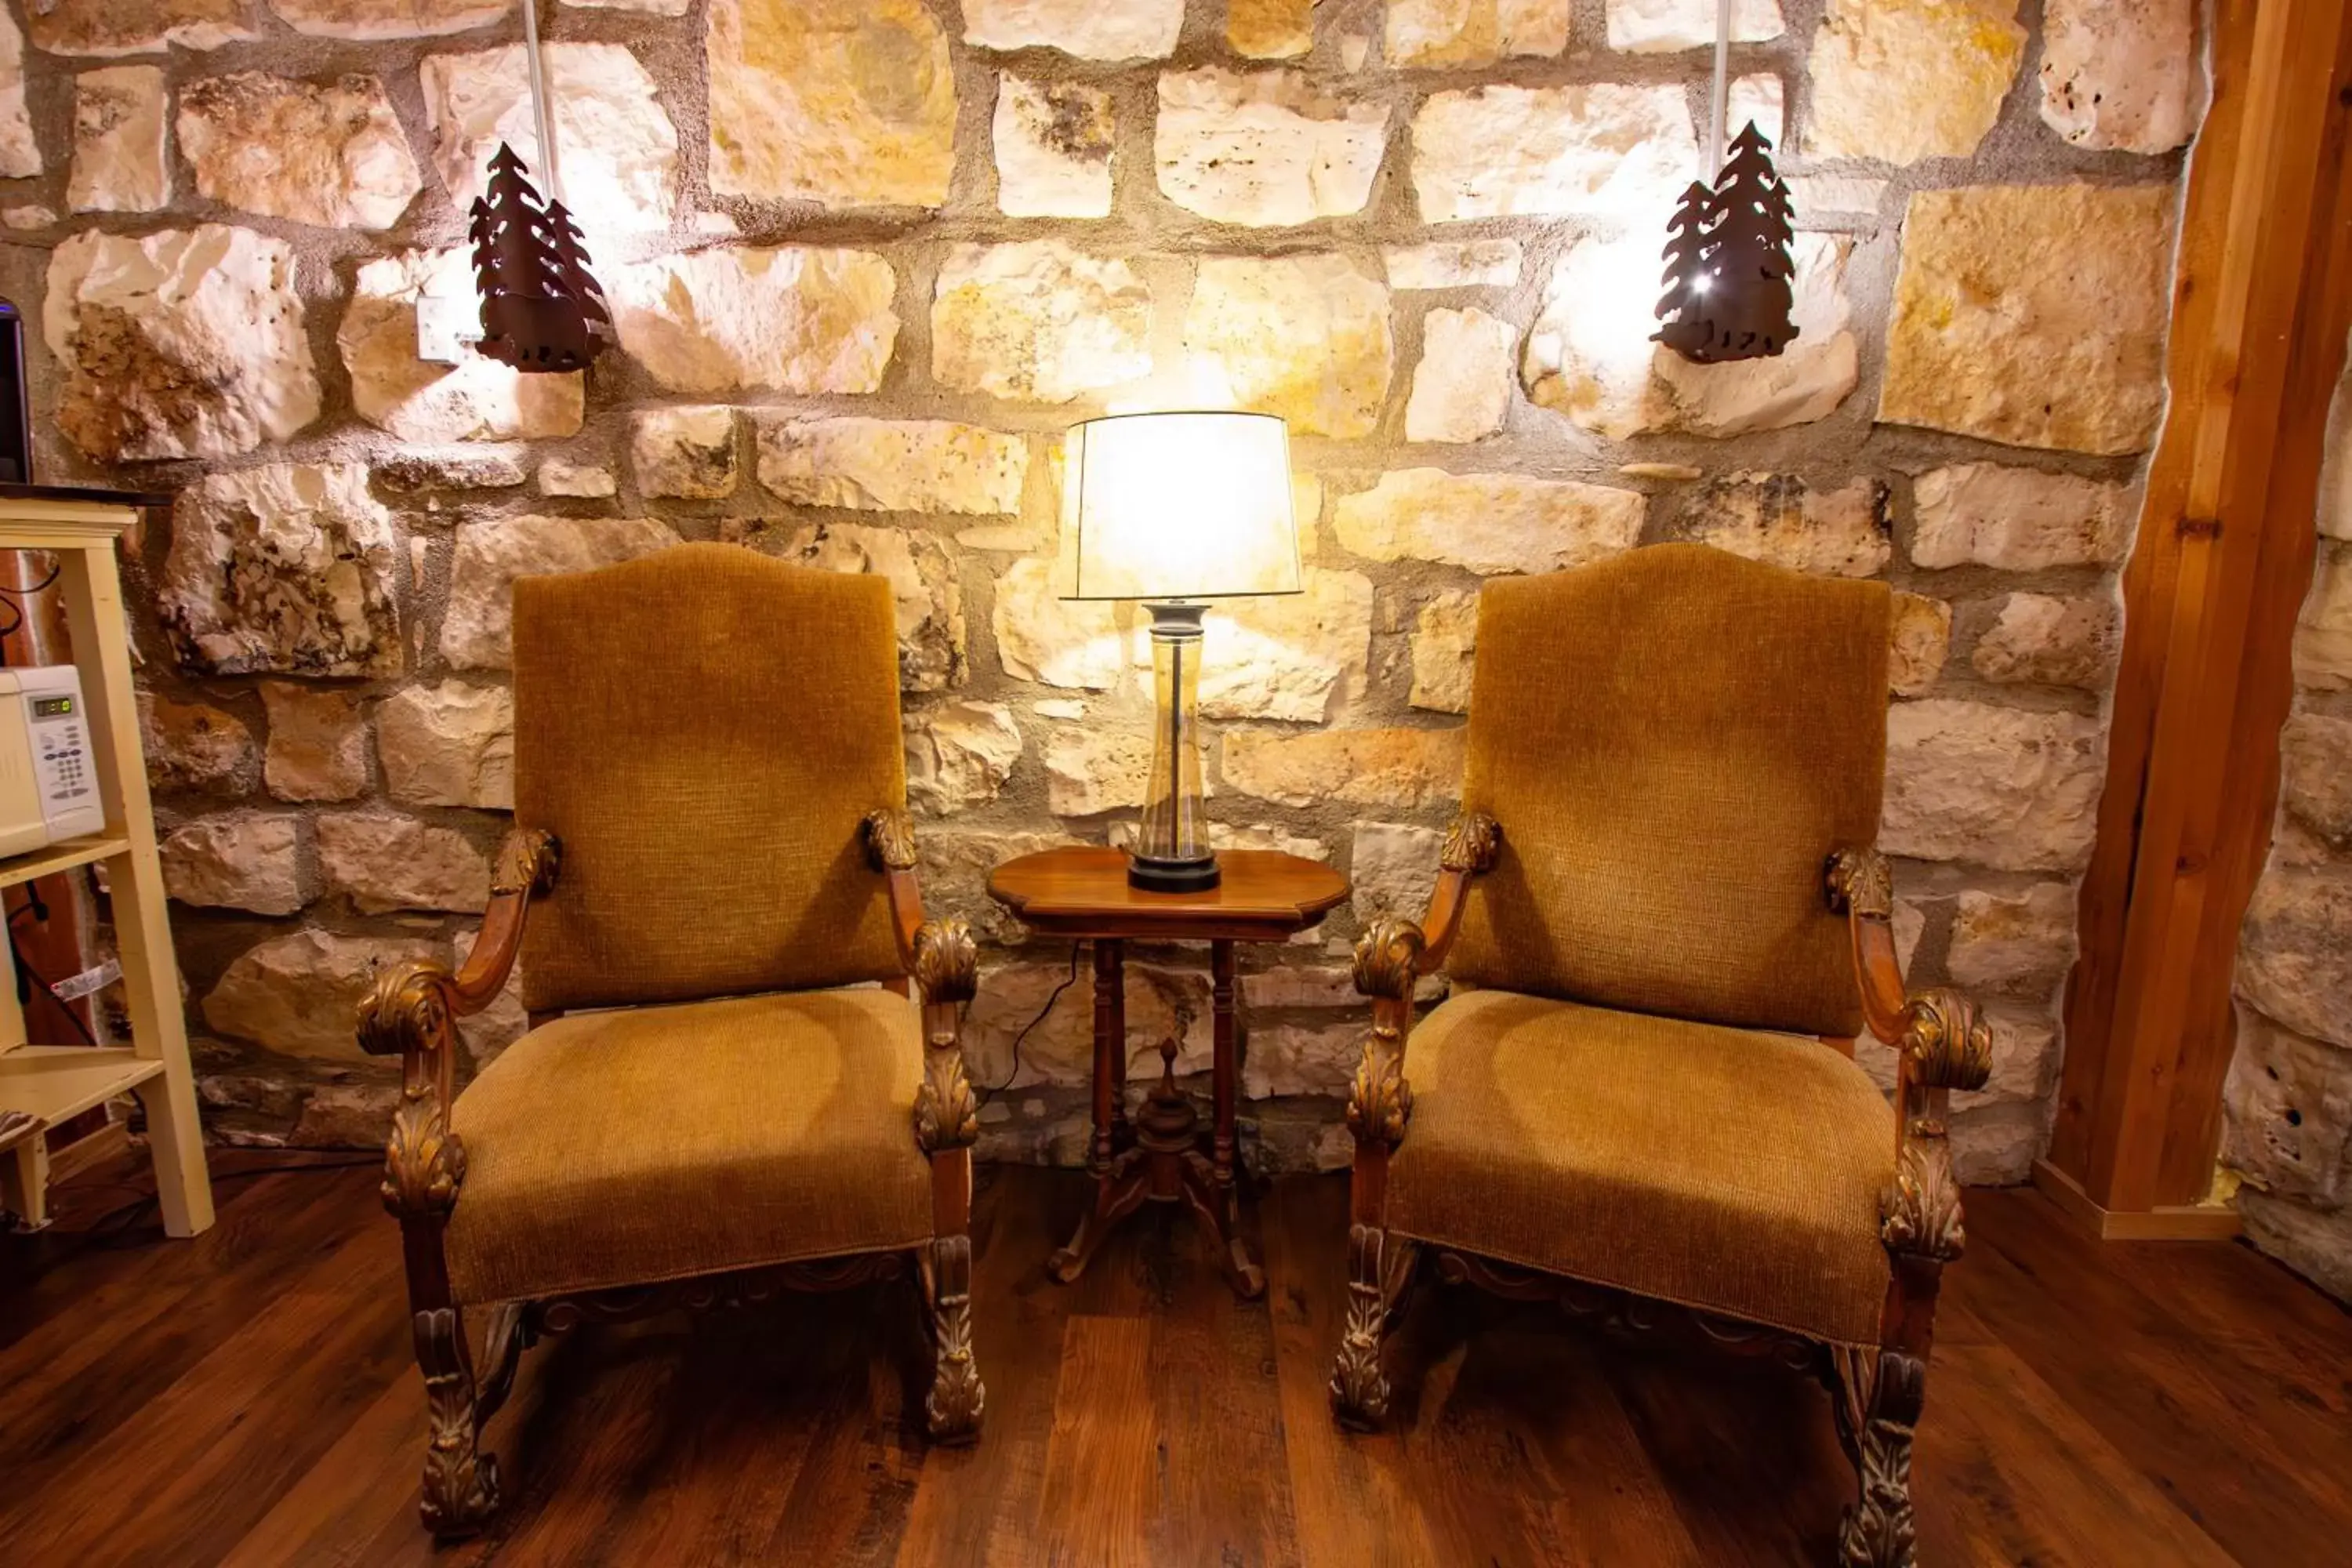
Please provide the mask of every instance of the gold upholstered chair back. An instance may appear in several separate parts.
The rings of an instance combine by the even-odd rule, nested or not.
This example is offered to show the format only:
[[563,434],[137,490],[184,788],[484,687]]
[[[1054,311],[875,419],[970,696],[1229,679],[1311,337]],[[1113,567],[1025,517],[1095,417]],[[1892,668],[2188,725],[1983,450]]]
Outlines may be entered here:
[[905,805],[893,596],[885,580],[790,566],[740,547],[696,542],[597,571],[519,580],[513,593],[516,820],[556,834],[563,848],[562,875],[527,928],[521,967],[526,1005],[541,1009],[672,1001],[882,979],[899,973],[884,881],[867,867],[860,824],[867,811]]
[[1476,984],[1697,1020],[1843,1037],[1863,1026],[1845,924],[1822,898],[1823,864],[1833,849],[1876,840],[1884,775],[1889,592],[1884,584],[1811,577],[1697,545],[1667,543],[1550,576],[1493,580],[1481,594],[1464,804],[1503,825],[1498,863],[1475,883],[1449,970]]

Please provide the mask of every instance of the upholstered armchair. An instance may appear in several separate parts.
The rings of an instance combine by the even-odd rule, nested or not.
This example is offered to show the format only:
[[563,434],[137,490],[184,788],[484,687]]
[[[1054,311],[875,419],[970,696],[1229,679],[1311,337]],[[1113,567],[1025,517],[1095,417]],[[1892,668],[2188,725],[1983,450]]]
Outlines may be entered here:
[[[975,948],[962,921],[923,919],[904,794],[893,598],[884,580],[793,568],[736,547],[694,543],[597,572],[521,580],[514,589],[515,816],[479,936],[460,968],[416,962],[385,972],[358,1018],[362,1048],[404,1063],[383,1194],[403,1230],[415,1344],[431,1413],[421,1512],[436,1534],[477,1530],[498,1505],[498,1473],[479,1437],[534,1339],[577,1323],[912,1276],[935,1351],[925,1416],[937,1441],[976,1436],[984,1400],[971,1346],[969,1205],[976,1109],[960,1057],[961,1013],[975,988]],[[530,1027],[459,1092],[456,1023],[498,996],[518,963]],[[463,1320],[481,1313],[484,1349],[478,1363]]]
[[[1445,1278],[1641,1327],[1678,1318],[1714,1341],[1781,1355],[1822,1375],[1862,1487],[1841,1531],[1841,1562],[1860,1566],[1913,1561],[1909,1468],[1941,1268],[1960,1255],[1963,1226],[1944,1128],[1948,1094],[1985,1083],[1990,1039],[1973,1005],[1949,989],[1906,996],[1892,935],[1889,865],[1874,848],[1884,769],[1888,590],[1881,584],[1810,578],[1697,546],[1665,544],[1567,574],[1489,582],[1481,596],[1462,816],[1448,833],[1427,919],[1377,918],[1357,945],[1354,973],[1373,1016],[1347,1110],[1354,1139],[1348,1306],[1330,1393],[1344,1423],[1377,1425],[1391,1399],[1381,1352],[1419,1263]],[[1863,1028],[1898,1053],[1895,1107],[1852,1057]],[[1414,1026],[1415,980],[1444,968],[1454,992]]]

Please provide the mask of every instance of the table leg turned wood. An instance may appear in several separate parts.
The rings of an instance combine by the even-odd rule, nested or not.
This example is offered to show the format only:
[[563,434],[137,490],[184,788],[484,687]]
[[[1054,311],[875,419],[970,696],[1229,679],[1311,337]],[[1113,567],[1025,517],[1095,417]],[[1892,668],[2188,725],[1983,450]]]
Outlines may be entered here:
[[1098,1178],[1108,1173],[1115,1152],[1114,1124],[1124,1118],[1120,1091],[1124,1077],[1125,1040],[1123,963],[1123,941],[1097,938],[1093,943],[1095,997],[1091,1169]]
[[1212,942],[1213,1044],[1213,1148],[1215,1184],[1229,1195],[1233,1190],[1236,1134],[1236,1102],[1237,1047],[1234,944],[1229,941]]

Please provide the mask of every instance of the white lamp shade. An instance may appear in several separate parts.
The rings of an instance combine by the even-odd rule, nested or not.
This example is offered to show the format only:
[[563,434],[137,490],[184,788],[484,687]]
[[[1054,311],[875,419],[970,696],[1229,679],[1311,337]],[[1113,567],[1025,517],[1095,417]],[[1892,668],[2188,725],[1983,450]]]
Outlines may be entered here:
[[1176,412],[1115,416],[1086,422],[1070,430],[1066,449],[1065,528],[1075,533],[1075,582],[1069,598],[1097,600],[1170,600],[1297,593],[1302,585],[1291,489],[1286,427],[1277,416],[1237,412]]

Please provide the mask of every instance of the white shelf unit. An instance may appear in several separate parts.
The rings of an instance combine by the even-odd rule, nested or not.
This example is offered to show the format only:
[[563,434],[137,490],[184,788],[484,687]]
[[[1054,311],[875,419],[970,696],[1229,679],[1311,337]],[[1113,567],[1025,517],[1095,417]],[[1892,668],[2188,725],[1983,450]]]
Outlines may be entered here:
[[15,994],[13,954],[0,942],[0,1204],[34,1226],[47,1221],[47,1127],[123,1095],[135,1095],[143,1106],[163,1226],[172,1237],[193,1237],[212,1226],[214,1214],[136,711],[128,636],[115,557],[117,540],[137,521],[138,511],[125,502],[0,495],[0,548],[56,552],[60,572],[52,591],[62,597],[88,713],[95,771],[109,828],[0,860],[0,889],[79,866],[103,863],[107,873],[132,1040],[128,1046],[30,1046]]

